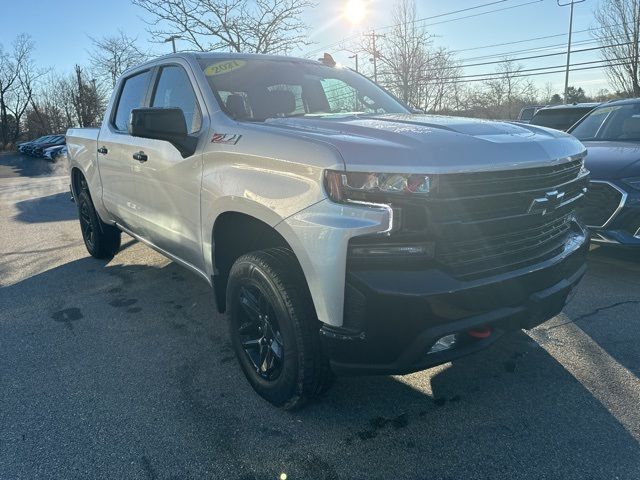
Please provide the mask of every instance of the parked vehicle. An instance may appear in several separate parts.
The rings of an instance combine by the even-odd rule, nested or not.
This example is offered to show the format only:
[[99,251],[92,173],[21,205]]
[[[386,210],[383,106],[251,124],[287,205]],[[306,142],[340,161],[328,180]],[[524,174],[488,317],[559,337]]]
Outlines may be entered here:
[[570,133],[582,141],[588,150],[586,164],[591,173],[590,187],[580,214],[593,233],[592,241],[616,245],[640,247],[640,99],[629,99],[606,103],[595,109],[570,130]]
[[56,145],[58,146],[53,146],[45,149],[43,153],[44,158],[50,161],[56,161],[57,158],[62,155],[66,155],[66,145]]
[[55,135],[42,142],[35,143],[28,148],[27,153],[32,156],[41,157],[44,155],[44,150],[51,147],[58,146],[64,146],[66,141],[64,135]]
[[531,105],[522,108],[517,118],[517,121],[523,123],[529,123],[534,115],[537,111],[546,105]]
[[508,331],[536,326],[560,312],[567,297],[584,273],[589,236],[573,214],[586,189],[589,174],[583,167],[584,145],[568,134],[525,125],[415,114],[365,77],[333,63],[275,56],[214,53],[181,53],[162,57],[127,71],[118,82],[101,128],[68,130],[67,140],[72,192],[78,207],[82,235],[91,256],[110,259],[119,250],[123,230],[212,284],[218,309],[229,313],[231,341],[239,362],[251,386],[270,403],[287,408],[296,407],[329,387],[334,374],[403,374],[428,368],[487,347]]
[[529,123],[535,125],[552,128],[563,131],[566,131],[573,125],[599,105],[599,103],[573,103],[575,104],[558,105],[542,108],[537,111]]
[[31,141],[25,142],[18,145],[18,149],[19,153],[26,154],[31,151],[31,149],[34,145],[38,143],[47,141],[53,137],[53,135],[46,135],[48,136],[43,136]]

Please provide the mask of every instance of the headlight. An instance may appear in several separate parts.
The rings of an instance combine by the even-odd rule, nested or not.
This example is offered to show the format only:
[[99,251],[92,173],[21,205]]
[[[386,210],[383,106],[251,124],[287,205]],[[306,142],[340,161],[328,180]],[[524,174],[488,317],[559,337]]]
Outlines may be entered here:
[[426,196],[433,192],[435,178],[429,175],[411,174],[346,172],[330,170],[325,170],[325,189],[330,199],[336,202],[361,201],[372,201],[382,202],[396,198],[410,198],[415,195]]
[[633,177],[631,178],[626,178],[622,180],[625,184],[636,190],[640,190],[640,177]]

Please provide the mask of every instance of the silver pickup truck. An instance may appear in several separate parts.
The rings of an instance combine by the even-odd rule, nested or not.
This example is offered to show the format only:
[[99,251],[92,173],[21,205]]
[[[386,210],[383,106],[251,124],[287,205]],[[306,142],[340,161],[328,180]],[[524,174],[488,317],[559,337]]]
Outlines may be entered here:
[[97,258],[110,258],[118,252],[122,230],[185,267],[213,286],[218,310],[229,313],[231,338],[239,363],[253,388],[269,402],[287,409],[298,406],[328,389],[335,374],[403,374],[441,364],[490,345],[507,331],[535,326],[559,313],[584,272],[589,237],[573,212],[586,192],[588,174],[583,163],[586,148],[570,135],[534,126],[417,114],[368,79],[333,62],[260,55],[185,53],[162,57],[127,71],[118,82],[100,129],[70,129],[67,134],[72,193],[78,207],[82,234],[89,253]]

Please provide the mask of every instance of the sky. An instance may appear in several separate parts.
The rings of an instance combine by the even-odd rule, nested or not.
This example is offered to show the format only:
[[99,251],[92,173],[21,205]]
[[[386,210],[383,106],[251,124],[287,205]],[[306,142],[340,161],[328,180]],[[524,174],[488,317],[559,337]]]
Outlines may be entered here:
[[[490,62],[503,58],[504,54],[521,51],[510,55],[515,58],[566,51],[566,45],[569,20],[569,7],[560,7],[555,0],[458,0],[454,1],[432,0],[416,0],[419,18],[428,18],[422,22],[434,37],[434,45],[454,50],[463,64]],[[89,37],[112,35],[121,29],[131,36],[137,36],[140,47],[154,54],[169,53],[170,43],[153,43],[144,20],[149,15],[129,0],[0,0],[0,43],[7,49],[17,34],[25,32],[31,35],[35,43],[35,61],[44,67],[52,67],[62,72],[70,72],[75,64],[87,65],[91,44]],[[326,50],[340,62],[353,67],[349,53],[338,51],[341,40],[374,29],[382,33],[391,22],[390,11],[394,0],[368,0],[367,16],[358,24],[350,23],[342,13],[347,0],[317,0],[317,6],[305,12],[303,19],[310,28],[310,38],[315,44],[292,53],[302,56],[313,54],[319,56]],[[573,28],[573,50],[593,47],[592,38],[587,30],[596,25],[592,14],[599,0],[586,0],[575,6]],[[598,69],[571,72],[570,85],[580,86],[592,94],[608,86],[604,73]],[[564,89],[564,72],[547,75],[527,77],[541,89],[549,82],[558,94]],[[558,55],[545,58],[519,61],[525,69],[565,64],[566,56]],[[572,54],[572,64],[598,60],[597,50]],[[492,72],[495,65],[465,67],[464,75]],[[177,39],[177,49],[188,49],[188,45]],[[469,8],[466,12],[449,13]],[[493,3],[481,8],[473,7]]]

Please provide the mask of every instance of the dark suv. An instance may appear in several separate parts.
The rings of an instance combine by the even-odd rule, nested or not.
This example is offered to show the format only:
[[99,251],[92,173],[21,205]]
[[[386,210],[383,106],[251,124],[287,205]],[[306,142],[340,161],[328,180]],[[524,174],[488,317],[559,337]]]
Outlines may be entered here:
[[591,172],[591,181],[582,212],[582,220],[592,229],[592,241],[609,244],[640,247],[640,99],[627,99],[604,104],[594,110],[568,131],[587,146],[586,166]]

